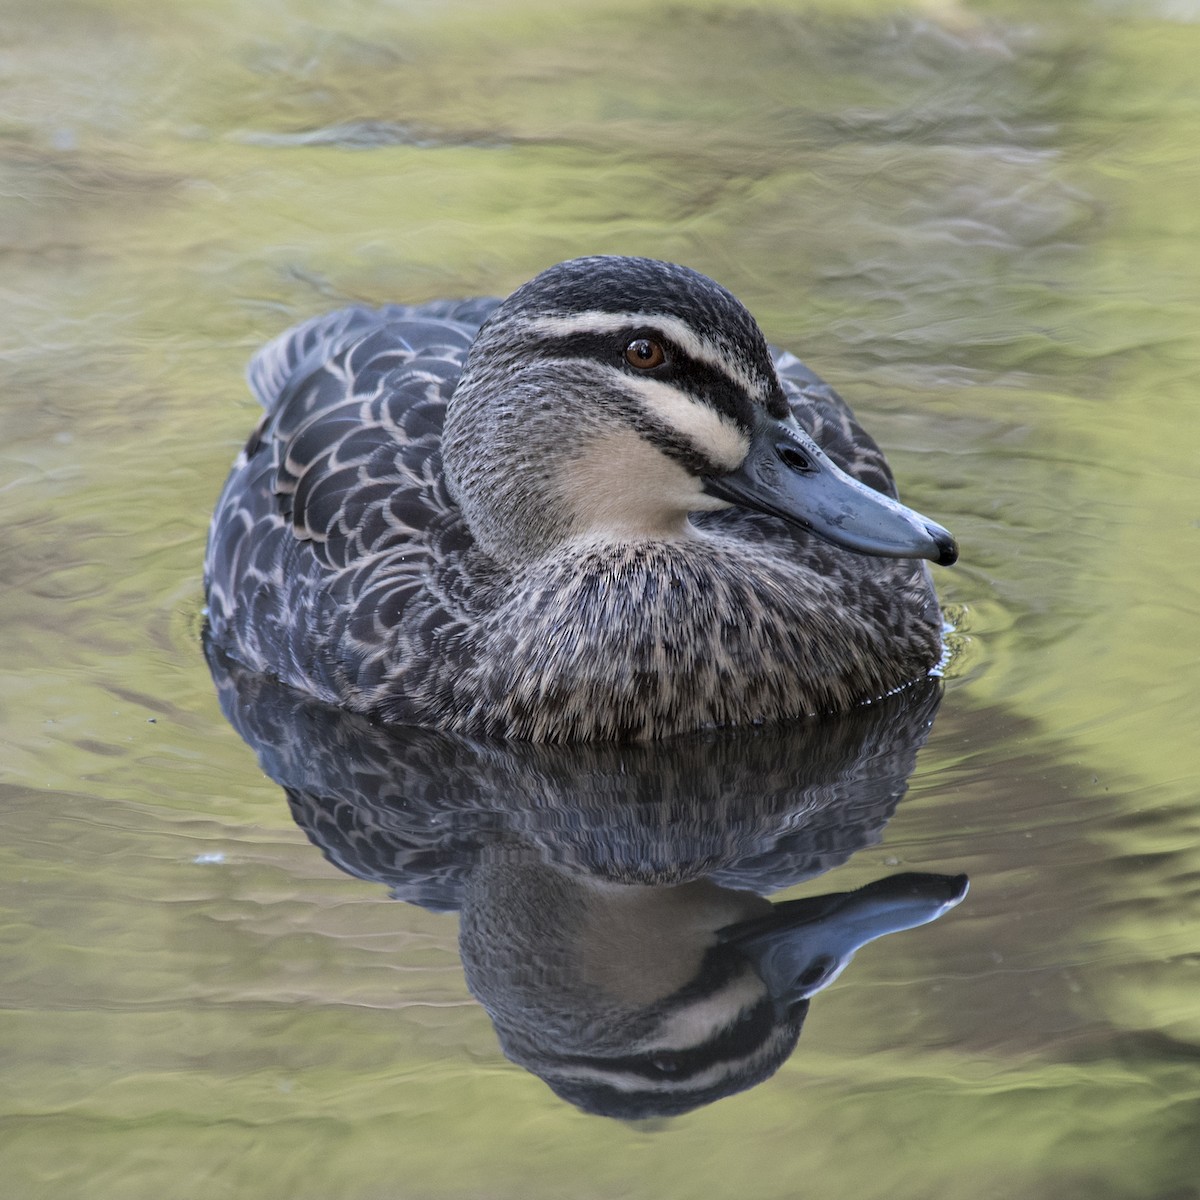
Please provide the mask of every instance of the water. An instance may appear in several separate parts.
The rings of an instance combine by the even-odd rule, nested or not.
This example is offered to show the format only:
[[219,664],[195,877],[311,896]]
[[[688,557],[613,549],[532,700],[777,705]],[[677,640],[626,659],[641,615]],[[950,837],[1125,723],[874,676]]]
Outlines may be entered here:
[[[7,1196],[25,1198],[499,1196],[1151,1197],[1200,1196],[1200,819],[1197,815],[1197,375],[1200,367],[1195,75],[1200,9],[1185,3],[656,5],[210,3],[37,5],[10,0],[1,16],[0,220],[6,319],[0,332],[4,803],[0,1139]],[[761,1086],[675,1119],[631,1124],[582,1114],[502,1055],[492,1023],[465,986],[456,915],[389,900],[386,884],[340,873],[315,849],[222,714],[200,647],[200,560],[209,508],[255,413],[239,375],[252,348],[296,318],[344,303],[503,292],[554,260],[593,250],[672,257],[716,276],[848,397],[889,453],[907,501],[955,530],[964,559],[937,579],[957,630],[947,692],[904,799],[870,842],[828,876],[790,884],[783,897],[847,891],[904,871],[970,875],[970,895],[934,924],[873,942],[811,1007],[796,1052]]]

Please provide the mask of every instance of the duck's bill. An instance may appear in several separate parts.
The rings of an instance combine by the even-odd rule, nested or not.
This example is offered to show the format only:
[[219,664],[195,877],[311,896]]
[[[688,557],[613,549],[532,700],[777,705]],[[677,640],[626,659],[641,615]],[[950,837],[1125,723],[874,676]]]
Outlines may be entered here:
[[707,477],[704,490],[720,499],[781,518],[799,526],[836,545],[865,554],[886,557],[922,557],[944,566],[953,564],[959,555],[955,540],[946,529],[895,500],[872,489],[842,471],[815,442],[793,422],[768,422],[760,428],[741,467],[731,474]]
[[883,936],[932,922],[962,901],[968,891],[968,877],[913,873],[903,873],[874,882],[854,892],[806,898],[777,904],[768,915],[720,930],[720,939],[734,944],[746,954],[776,1000],[786,1006],[805,1000],[834,981],[862,946]]

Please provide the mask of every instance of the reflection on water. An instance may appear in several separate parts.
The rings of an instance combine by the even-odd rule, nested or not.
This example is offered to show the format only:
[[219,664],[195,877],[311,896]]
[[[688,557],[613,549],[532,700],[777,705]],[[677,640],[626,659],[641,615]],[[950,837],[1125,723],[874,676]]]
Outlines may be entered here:
[[[758,2],[483,0],[334,5],[178,0],[8,1],[0,11],[0,234],[6,319],[0,327],[0,626],[4,633],[0,869],[0,1191],[6,1200],[285,1200],[663,1198],[878,1200],[1194,1200],[1200,1172],[1200,789],[1196,503],[1200,354],[1200,235],[1196,143],[1200,25],[1194,0],[765,0]],[[241,373],[252,349],[297,319],[344,304],[503,293],[551,262],[591,251],[653,254],[693,265],[729,285],[778,342],[836,380],[888,453],[911,504],[936,510],[962,539],[965,561],[938,582],[969,639],[909,789],[878,844],[803,890],[850,891],[892,871],[970,871],[971,897],[937,926],[867,948],[810,1010],[800,1048],[767,1084],[679,1119],[650,1141],[642,1127],[584,1118],[521,1068],[505,1069],[490,1022],[463,987],[455,917],[387,902],[384,890],[327,867],[219,713],[197,645],[204,533],[217,490],[253,416]],[[437,906],[462,904],[462,885],[403,870],[402,889]],[[318,819],[330,849],[358,838],[347,804]],[[413,820],[412,861],[440,856],[438,823]],[[588,860],[583,830],[550,866]],[[813,867],[848,852],[831,830]],[[397,877],[357,839],[376,879]],[[884,803],[861,815],[877,831]]]
[[930,679],[848,715],[792,726],[698,734],[652,744],[563,746],[478,741],[430,730],[379,726],[237,667],[210,644],[207,655],[226,715],[288,797],[296,821],[330,861],[354,876],[388,884],[393,896],[429,907],[461,910],[460,947],[469,987],[489,1012],[507,1056],[542,1077],[560,1096],[588,1111],[629,1118],[679,1114],[760,1082],[775,1072],[795,1047],[812,995],[833,983],[862,944],[934,920],[966,895],[966,877],[902,873],[851,891],[772,904],[762,895],[828,870],[877,838],[901,797],[940,700],[940,684]]

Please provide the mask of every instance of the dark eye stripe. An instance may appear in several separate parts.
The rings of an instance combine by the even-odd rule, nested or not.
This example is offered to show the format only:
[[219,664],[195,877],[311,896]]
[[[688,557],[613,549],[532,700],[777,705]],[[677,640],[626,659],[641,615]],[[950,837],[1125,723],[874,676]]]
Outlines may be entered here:
[[717,1063],[752,1058],[782,1029],[790,1036],[794,1024],[797,1036],[808,1006],[780,1017],[772,1000],[765,998],[734,1016],[729,1024],[698,1045],[676,1049],[656,1049],[624,1055],[547,1055],[545,1061],[559,1068],[577,1067],[638,1076],[651,1080],[684,1080],[709,1070]]
[[696,400],[707,404],[720,414],[730,417],[746,431],[755,428],[755,404],[735,379],[710,363],[694,359],[669,338],[645,327],[632,326],[627,329],[604,333],[582,332],[559,337],[553,336],[536,339],[535,348],[538,357],[593,361],[625,370],[638,371],[637,367],[629,367],[625,351],[633,342],[645,340],[658,343],[663,349],[665,361],[655,369],[655,377],[672,384]]
[[[718,1056],[711,1061],[704,1078],[699,1071],[651,1076],[639,1071],[623,1071],[624,1060],[581,1057],[573,1073],[571,1067],[543,1069],[538,1072],[559,1096],[587,1111],[629,1119],[680,1114],[752,1086],[771,1076],[794,1050],[803,1022],[803,1014],[774,1026],[756,1046],[740,1057]],[[644,1085],[639,1086],[633,1081],[644,1078]]]

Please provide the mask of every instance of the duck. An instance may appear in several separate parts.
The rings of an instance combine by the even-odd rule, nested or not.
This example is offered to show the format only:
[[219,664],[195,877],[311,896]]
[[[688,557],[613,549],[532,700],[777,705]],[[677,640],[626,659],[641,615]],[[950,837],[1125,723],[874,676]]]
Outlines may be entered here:
[[691,268],[646,257],[589,256],[555,264],[506,297],[344,309],[303,322],[266,344],[251,361],[247,379],[266,411],[238,456],[214,510],[205,560],[206,637],[233,661],[316,698],[387,724],[419,726],[475,737],[551,742],[652,741],[700,730],[798,720],[869,704],[929,675],[942,657],[942,618],[927,563],[953,565],[958,549],[949,531],[901,503],[886,458],[838,394],[791,353],[771,347],[748,310],[726,288]]

